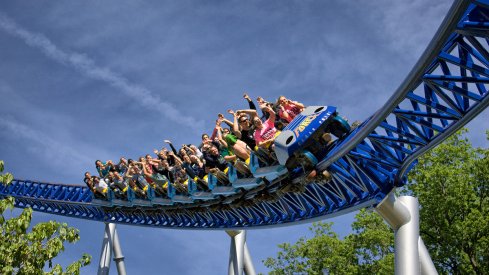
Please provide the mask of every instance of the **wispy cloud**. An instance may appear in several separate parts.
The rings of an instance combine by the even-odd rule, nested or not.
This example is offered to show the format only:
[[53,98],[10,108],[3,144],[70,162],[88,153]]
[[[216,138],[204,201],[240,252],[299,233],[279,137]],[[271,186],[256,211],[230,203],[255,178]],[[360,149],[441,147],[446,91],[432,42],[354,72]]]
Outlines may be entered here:
[[9,34],[22,40],[28,45],[41,51],[44,55],[57,62],[75,69],[92,79],[103,81],[123,92],[126,95],[132,98],[144,107],[149,109],[158,111],[169,119],[196,130],[203,129],[203,121],[199,120],[181,112],[171,104],[162,100],[160,97],[149,90],[135,83],[131,83],[128,79],[109,69],[100,66],[91,58],[84,54],[62,50],[44,35],[38,33],[34,33],[23,28],[7,16],[0,12],[0,28]]
[[47,135],[43,132],[32,128],[24,124],[7,117],[0,117],[0,131],[4,132],[17,139],[26,139],[30,141],[27,149],[37,154],[42,155],[42,157],[53,164],[53,166],[62,167],[66,170],[71,168],[74,170],[68,172],[79,173],[79,165],[66,165],[69,163],[76,163],[87,167],[93,160],[89,155],[84,154],[82,149],[78,150],[74,149],[79,147],[70,146],[69,144],[63,143]]

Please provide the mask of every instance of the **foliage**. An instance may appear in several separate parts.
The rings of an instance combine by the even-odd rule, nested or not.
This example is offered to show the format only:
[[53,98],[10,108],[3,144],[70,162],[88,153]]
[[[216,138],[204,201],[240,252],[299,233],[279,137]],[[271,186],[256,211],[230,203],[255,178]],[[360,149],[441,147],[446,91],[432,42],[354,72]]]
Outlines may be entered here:
[[353,233],[347,236],[342,241],[331,228],[332,223],[316,222],[310,229],[315,235],[310,239],[302,238],[294,244],[283,243],[279,245],[280,250],[276,258],[268,258],[263,262],[267,267],[273,269],[270,274],[342,274],[390,274],[394,272],[393,266],[394,260],[393,253],[393,236],[388,227],[378,215],[365,209],[356,214],[356,220],[352,225]]
[[[420,158],[419,162],[409,174],[410,183],[401,193],[418,197],[420,204],[420,233],[438,271],[443,274],[483,274],[489,270],[489,178],[489,149],[473,148],[467,139],[462,138],[462,131],[449,138],[442,144]],[[301,238],[294,244],[283,243],[279,245],[280,250],[276,258],[267,258],[263,263],[272,270],[269,274],[323,274],[323,270],[329,274],[394,274],[393,233],[377,214],[362,210],[356,216],[352,228],[353,233],[341,239],[331,229],[331,223],[316,223],[309,229],[315,234],[311,239]]]
[[420,214],[420,233],[429,251],[437,269],[440,273],[461,274],[481,274],[489,271],[489,149],[473,148],[469,142],[458,134],[451,137],[431,152],[422,158],[410,174],[410,179],[416,183],[408,186],[408,192],[419,199],[421,205]]
[[6,185],[10,183],[13,179],[13,178],[12,174],[8,173],[2,174],[2,173],[4,170],[4,161],[2,160],[0,160],[0,183],[2,183]]
[[[53,265],[52,259],[63,251],[65,242],[73,243],[79,240],[78,230],[70,227],[66,224],[52,221],[37,224],[33,226],[30,232],[27,232],[30,226],[32,217],[32,208],[24,208],[22,212],[18,217],[5,218],[5,211],[14,209],[14,200],[11,196],[0,200],[0,274],[80,274],[80,268],[89,264],[91,260],[91,256],[85,254],[78,260],[70,265],[64,270],[59,264]],[[11,183],[11,175],[6,177],[1,174],[2,180],[6,178],[5,183]],[[0,174],[3,170],[3,161],[0,161]],[[50,270],[45,272],[46,262]]]

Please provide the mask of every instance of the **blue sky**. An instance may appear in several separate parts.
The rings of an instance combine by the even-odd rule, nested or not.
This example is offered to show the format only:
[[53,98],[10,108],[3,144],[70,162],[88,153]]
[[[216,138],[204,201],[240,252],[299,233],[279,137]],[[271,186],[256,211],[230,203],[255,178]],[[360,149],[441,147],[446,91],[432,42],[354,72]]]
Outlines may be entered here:
[[[410,70],[434,34],[450,6],[450,1],[233,1],[2,1],[0,6],[0,159],[5,160],[7,169],[18,178],[80,184],[85,170],[94,171],[93,160],[117,159],[121,156],[135,158],[162,146],[164,139],[172,139],[175,144],[198,143],[201,133],[210,132],[217,113],[247,107],[241,95],[246,91],[255,99],[258,95],[273,101],[281,94],[309,105],[334,105],[351,121],[365,119],[384,104]],[[118,226],[129,274],[154,274],[166,270],[166,274],[226,274],[230,238],[223,232],[187,231]],[[248,231],[248,244],[258,272],[267,272],[260,260],[276,254],[278,243],[291,242],[308,233],[306,224],[282,228]],[[82,273],[93,274],[97,267],[103,233],[103,224],[36,213],[34,221],[44,221],[55,218],[80,229],[82,239],[59,258],[60,263],[69,263],[84,251],[92,254],[95,262]],[[489,128],[486,111],[470,124],[471,140],[475,145],[487,147],[484,131]],[[347,234],[352,215],[334,219],[338,233]]]

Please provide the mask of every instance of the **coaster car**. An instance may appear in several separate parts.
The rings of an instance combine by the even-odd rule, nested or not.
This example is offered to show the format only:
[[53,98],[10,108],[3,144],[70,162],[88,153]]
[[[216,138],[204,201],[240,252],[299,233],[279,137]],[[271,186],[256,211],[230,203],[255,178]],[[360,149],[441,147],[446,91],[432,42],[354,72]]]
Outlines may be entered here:
[[317,163],[325,157],[332,143],[331,134],[335,136],[339,139],[344,138],[350,131],[350,126],[337,112],[335,106],[309,106],[282,130],[281,134],[274,140],[276,158],[280,164],[286,166],[291,171],[301,167],[303,172],[312,170]]

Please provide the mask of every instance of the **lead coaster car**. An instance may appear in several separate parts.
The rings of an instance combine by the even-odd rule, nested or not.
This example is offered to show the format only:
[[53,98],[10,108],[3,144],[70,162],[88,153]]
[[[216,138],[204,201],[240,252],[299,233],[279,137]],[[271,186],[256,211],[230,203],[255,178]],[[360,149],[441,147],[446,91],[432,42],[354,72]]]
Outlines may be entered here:
[[336,106],[310,106],[294,118],[275,140],[275,153],[280,164],[286,166],[291,175],[292,179],[299,178],[302,180],[312,171],[317,163],[325,157],[332,145],[330,133],[338,139],[344,138],[351,130],[350,126],[347,121],[337,114]]

